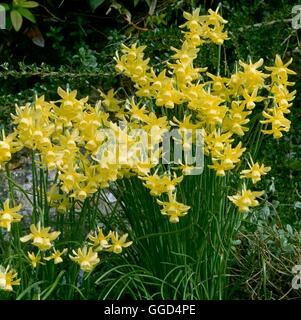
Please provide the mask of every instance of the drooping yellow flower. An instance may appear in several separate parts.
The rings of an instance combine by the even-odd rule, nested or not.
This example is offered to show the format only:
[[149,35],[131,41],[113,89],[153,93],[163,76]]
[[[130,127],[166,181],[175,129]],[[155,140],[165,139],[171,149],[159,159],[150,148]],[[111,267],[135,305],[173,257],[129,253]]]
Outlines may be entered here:
[[200,12],[200,8],[196,8],[192,13],[184,12],[183,15],[186,20],[188,21],[184,23],[184,24],[179,27],[182,28],[186,27],[191,30],[198,29],[199,24],[201,20]]
[[287,83],[288,75],[294,75],[297,73],[292,70],[288,69],[288,66],[292,63],[293,59],[291,58],[285,65],[282,61],[281,57],[277,54],[275,58],[275,66],[269,67],[265,67],[266,70],[271,71],[271,75],[273,83],[274,82],[278,82],[282,84],[289,85],[294,84],[292,83]]
[[54,264],[58,264],[63,262],[63,259],[60,257],[63,255],[69,250],[66,248],[61,251],[59,250],[55,250],[57,249],[53,248],[53,252],[50,256],[46,257],[44,257],[44,260],[48,261],[53,260],[54,260]]
[[14,279],[18,277],[18,273],[16,272],[8,266],[9,267],[5,268],[1,265],[0,266],[0,290],[7,291],[12,291],[14,285],[20,285],[20,283],[21,279]]
[[251,165],[249,162],[249,168],[251,169],[242,170],[241,173],[240,177],[241,179],[244,178],[252,179],[253,184],[255,184],[259,181],[261,180],[261,176],[266,175],[271,169],[271,167],[266,167],[262,164],[260,165],[257,161],[254,165],[253,161],[251,161]]
[[51,228],[50,227],[44,228],[42,228],[40,223],[39,221],[37,225],[31,224],[30,229],[31,233],[21,238],[20,239],[21,242],[26,242],[30,240],[32,240],[32,244],[37,247],[42,251],[48,250],[48,249],[52,247],[52,245],[51,241],[53,241],[59,236],[61,232],[59,231],[49,232]]
[[262,88],[264,85],[264,79],[268,77],[270,75],[264,74],[262,71],[256,70],[263,65],[264,60],[262,58],[255,63],[250,63],[248,64],[241,61],[239,61],[240,66],[244,67],[244,72],[240,72],[240,76],[245,87],[249,93],[252,93],[254,90]]
[[179,217],[181,217],[187,214],[190,208],[191,207],[177,201],[175,195],[170,193],[169,194],[169,201],[163,201],[157,200],[158,204],[163,206],[164,207],[160,210],[163,215],[165,215],[169,216],[169,221],[172,223],[178,223],[179,221]]
[[173,179],[167,175],[161,176],[154,174],[155,175],[151,175],[144,177],[140,177],[140,179],[145,181],[144,186],[149,189],[150,189],[150,194],[153,196],[158,196],[164,193],[168,193],[174,191],[177,184],[178,184],[183,180],[183,176],[177,177],[175,174]]
[[241,192],[239,192],[236,194],[232,196],[228,196],[229,200],[235,204],[238,208],[240,212],[246,212],[250,210],[250,207],[254,207],[258,206],[259,202],[256,199],[264,194],[264,191],[255,191],[247,190],[244,186]]
[[107,94],[104,94],[100,89],[99,91],[102,98],[103,98],[102,103],[107,110],[111,112],[116,112],[120,111],[120,107],[121,101],[120,101],[114,97],[116,93],[112,88],[111,90],[109,90]]
[[220,23],[223,24],[225,24],[229,22],[226,20],[220,15],[218,13],[219,8],[217,8],[216,11],[214,11],[211,9],[208,10],[209,15],[208,19],[207,17],[209,23],[214,24]]
[[229,39],[227,32],[227,31],[222,30],[224,29],[224,26],[221,24],[217,24],[212,28],[208,28],[207,26],[207,37],[214,43],[218,45],[222,45],[224,42],[224,41]]
[[15,207],[11,208],[9,206],[9,199],[7,199],[4,203],[3,207],[4,206],[3,210],[0,210],[0,227],[7,229],[7,231],[10,231],[11,229],[11,224],[13,223],[20,222],[23,217],[23,216],[18,213],[18,211],[20,211],[22,207],[22,205],[21,204]]
[[118,254],[119,254],[122,252],[123,248],[129,247],[133,242],[131,241],[126,242],[126,240],[128,236],[128,234],[126,233],[120,237],[117,232],[110,232],[109,236],[110,240],[111,241],[110,246],[107,250],[108,252],[112,252]]
[[267,119],[259,121],[264,124],[271,124],[272,128],[270,129],[263,129],[262,132],[266,134],[272,134],[275,139],[282,137],[282,131],[287,132],[289,131],[290,127],[291,121],[285,118],[283,112],[276,108],[272,108],[274,109],[269,110],[269,113],[265,111],[262,112],[263,116]]
[[240,136],[243,136],[245,132],[249,130],[246,126],[243,125],[247,124],[250,120],[246,117],[251,114],[251,111],[245,111],[244,109],[244,105],[240,102],[236,101],[232,101],[231,106],[228,113],[223,122],[223,130],[231,132]]
[[144,60],[144,54],[143,52],[146,46],[139,46],[138,48],[136,43],[129,47],[122,44],[122,49],[123,55],[119,58],[118,52],[114,58],[116,62],[116,70],[119,72],[124,72],[126,76],[130,77],[138,86],[145,86],[148,82],[149,72],[149,65],[148,67],[149,58]]
[[172,57],[174,59],[179,61],[181,65],[185,65],[191,63],[197,56],[199,49],[192,46],[186,41],[184,41],[182,45],[181,49],[176,49],[178,48],[171,47],[172,50],[176,52]]
[[76,122],[80,120],[80,116],[83,109],[84,103],[88,101],[88,97],[82,98],[84,99],[78,100],[76,98],[77,94],[77,90],[69,91],[68,88],[65,92],[62,88],[59,87],[57,91],[59,96],[63,99],[59,100],[59,102],[61,102],[60,108],[55,105],[53,107],[55,112],[55,116],[57,120],[66,126],[72,126],[72,121]]
[[211,84],[212,84],[212,88],[214,92],[219,94],[220,96],[226,94],[226,89],[225,85],[229,80],[228,78],[214,75],[208,72],[207,71],[206,75],[213,80],[207,82]]
[[[295,98],[296,92],[296,90],[289,92],[287,88],[283,85],[282,84],[278,84],[276,85],[272,85],[270,90],[272,94],[269,98],[273,99],[275,104],[277,105],[277,109],[282,112],[285,113],[290,113],[289,109],[292,105],[291,101],[292,102]],[[272,109],[268,109],[269,112]]]
[[97,231],[96,231],[93,236],[93,232],[88,235],[88,239],[93,242],[91,243],[95,252],[101,251],[105,249],[109,248],[110,244],[109,246],[108,240],[110,239],[110,232],[109,234],[105,236],[102,229],[98,227]]
[[265,98],[258,96],[258,89],[254,89],[252,93],[250,94],[247,93],[249,92],[245,89],[244,89],[242,94],[244,99],[242,103],[243,103],[244,107],[245,105],[247,109],[250,110],[254,109],[256,105],[255,102],[260,102],[264,100],[264,99]]
[[87,246],[82,247],[84,248],[79,248],[78,247],[77,252],[73,249],[72,252],[74,256],[70,255],[69,254],[70,259],[79,264],[81,269],[85,272],[89,272],[93,270],[95,266],[99,263],[100,259],[98,257],[97,253],[92,250],[91,246],[88,250]]
[[0,168],[1,170],[1,166],[10,161],[12,157],[12,153],[14,153],[22,149],[22,144],[18,140],[16,136],[16,133],[12,133],[10,134],[6,137],[3,132],[3,138],[0,142]]
[[182,96],[181,92],[175,88],[174,81],[174,79],[166,77],[161,87],[158,91],[155,97],[156,97],[156,105],[161,107],[163,106],[167,108],[174,108],[175,104],[179,104],[181,102]]
[[70,163],[70,166],[64,170],[63,171],[63,172],[59,174],[59,178],[62,183],[61,189],[66,193],[68,193],[73,190],[75,189],[79,189],[79,183],[84,181],[87,179],[84,175],[84,174],[77,172],[77,168],[74,165],[74,163]]
[[209,155],[210,151],[213,156],[214,156],[222,151],[226,145],[229,145],[235,140],[231,138],[233,134],[234,133],[230,132],[221,133],[221,130],[216,130],[215,128],[212,132],[208,133],[205,130],[204,135],[204,139],[205,145],[204,150],[206,155]]
[[41,262],[41,257],[39,253],[36,256],[34,252],[27,252],[28,256],[29,259],[33,268],[35,268],[40,264],[44,264],[42,263]]
[[217,126],[217,125],[221,125],[224,118],[228,109],[225,105],[219,105],[225,100],[217,96],[213,95],[203,90],[202,94],[196,99],[191,101],[188,105],[188,108],[190,105],[192,110],[194,106],[199,113],[197,117],[202,121],[213,128]]
[[227,145],[220,151],[215,152],[212,158],[213,165],[208,165],[208,167],[215,170],[217,175],[220,176],[224,176],[226,170],[232,170],[239,161],[240,163],[240,158],[243,153],[246,149],[247,148],[242,148],[242,144],[240,141],[233,149],[231,145]]

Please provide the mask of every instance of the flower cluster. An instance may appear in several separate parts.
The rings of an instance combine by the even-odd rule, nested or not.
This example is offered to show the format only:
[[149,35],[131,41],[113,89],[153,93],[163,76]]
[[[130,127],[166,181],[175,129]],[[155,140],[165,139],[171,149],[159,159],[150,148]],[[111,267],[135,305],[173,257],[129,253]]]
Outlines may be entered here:
[[[79,264],[81,269],[86,272],[91,271],[99,262],[98,252],[103,251],[112,252],[118,254],[122,252],[122,248],[129,247],[132,243],[132,241],[125,242],[129,234],[125,234],[120,237],[117,232],[110,231],[105,237],[102,230],[99,227],[97,231],[88,235],[89,243],[88,241],[89,249],[86,244],[82,248],[78,248],[77,251],[72,250],[73,256],[69,255],[71,260]],[[55,249],[54,245],[52,242],[57,239],[61,232],[57,231],[49,232],[51,227],[43,228],[41,226],[40,222],[36,225],[31,225],[30,228],[31,234],[21,237],[19,241],[23,242],[32,241],[32,245],[37,247],[39,250],[37,254],[33,252],[27,252],[29,260],[33,268],[35,268],[41,264],[46,264],[41,260],[48,261],[53,260],[54,264],[58,264],[63,262],[62,256],[68,252],[68,248],[64,248],[62,251]],[[52,253],[47,256],[43,253],[52,248]]]
[[[44,96],[36,97],[34,102],[17,107],[12,117],[14,126],[13,132],[7,135],[3,131],[0,141],[0,169],[7,166],[13,154],[24,148],[32,152],[34,164],[45,171],[52,171],[55,177],[42,200],[59,214],[58,220],[73,207],[82,206],[92,201],[97,191],[108,187],[117,180],[136,176],[155,199],[161,212],[172,223],[177,223],[190,211],[190,206],[182,202],[181,182],[196,169],[185,155],[196,151],[202,137],[206,166],[205,170],[213,170],[218,179],[231,175],[242,182],[238,192],[227,197],[241,212],[246,212],[260,204],[258,200],[265,191],[253,191],[245,186],[249,183],[256,184],[272,169],[262,163],[245,160],[250,131],[258,127],[261,134],[272,135],[276,140],[290,129],[290,121],[286,118],[297,92],[288,90],[293,84],[287,77],[296,73],[288,68],[292,61],[284,63],[278,54],[273,66],[263,68],[263,59],[253,62],[238,61],[233,75],[221,76],[219,69],[216,74],[207,71],[207,67],[194,65],[202,46],[210,42],[220,46],[229,38],[224,28],[226,22],[217,11],[209,10],[207,15],[200,15],[200,8],[190,13],[184,12],[185,23],[179,27],[183,30],[183,40],[180,48],[171,48],[173,52],[171,59],[160,72],[156,72],[144,52],[146,46],[122,44],[121,53],[117,52],[115,58],[117,71],[133,81],[135,96],[122,99],[121,93],[112,89],[107,92],[100,91],[100,101],[93,107],[89,102],[88,97],[78,98],[76,90],[58,88],[57,92],[60,98],[56,101],[46,101]],[[88,234],[86,241],[78,248],[72,247],[69,258],[85,272],[90,272],[101,262],[100,255],[108,252],[118,254],[131,245],[127,233],[121,235],[115,230],[105,234],[102,228]],[[51,261],[56,265],[61,264],[69,248],[62,247],[58,240],[65,230],[53,231],[39,222],[31,224],[30,233],[19,238],[22,243],[29,242],[37,251],[27,251],[28,260],[34,269]],[[0,228],[13,233],[12,225],[21,221],[21,205],[11,207],[8,198],[0,208]],[[12,291],[14,285],[20,285],[17,273],[9,266],[5,268],[0,265],[0,290]],[[167,154],[164,148],[164,136],[176,129],[177,133],[173,138],[174,143],[180,145],[182,158],[171,161],[166,165]],[[193,134],[198,130],[202,135]]]
[[[156,161],[143,161],[141,144],[147,145],[146,154],[150,154],[157,159],[164,156],[160,145],[163,135],[175,128],[179,129],[183,151],[192,151],[196,138],[185,139],[187,130],[203,129],[204,153],[212,162],[207,166],[222,177],[232,170],[240,167],[242,157],[247,149],[240,139],[248,132],[253,113],[263,106],[261,123],[263,134],[272,134],[274,138],[280,138],[283,131],[289,131],[290,121],[284,117],[289,111],[296,92],[288,89],[293,83],[288,81],[288,76],[295,73],[288,68],[291,61],[284,64],[277,54],[274,67],[266,67],[268,74],[259,69],[263,66],[263,58],[254,63],[240,61],[234,73],[227,77],[207,72],[207,67],[195,67],[194,62],[202,46],[210,41],[220,46],[229,37],[223,27],[227,22],[215,11],[209,10],[207,15],[200,15],[200,9],[195,9],[192,14],[185,12],[184,17],[187,21],[179,27],[183,29],[184,38],[180,49],[173,48],[172,60],[158,75],[150,65],[150,59],[144,57],[145,46],[139,46],[135,43],[130,46],[122,45],[121,55],[116,53],[116,70],[133,80],[136,96],[142,101],[137,103],[135,98],[121,100],[113,89],[106,93],[100,91],[101,101],[93,108],[88,102],[88,97],[78,100],[76,91],[58,89],[59,101],[46,102],[43,96],[37,98],[33,105],[28,104],[17,108],[14,117],[15,131],[0,141],[0,166],[11,160],[11,154],[25,147],[39,154],[43,167],[57,172],[58,182],[49,190],[48,199],[50,205],[56,207],[59,212],[66,212],[69,207],[69,198],[83,201],[91,196],[100,188],[105,188],[118,179],[134,175],[138,176],[154,197],[162,197],[156,202],[162,206],[161,211],[163,215],[168,215],[171,222],[178,222],[180,217],[188,212],[189,206],[177,201],[177,187],[185,175],[191,173],[191,167],[183,160],[177,162],[173,169],[180,173],[160,171]],[[241,171],[241,178],[251,179],[255,184],[268,170],[263,165],[251,164],[250,169]],[[156,107],[170,109],[180,107],[182,111],[179,115],[170,117],[155,112]],[[141,142],[141,134],[131,134],[138,129],[146,133],[145,140]],[[119,149],[112,142],[110,134],[119,142]],[[122,122],[118,125],[111,117],[112,113]],[[127,143],[127,150],[120,147],[123,143]],[[6,222],[7,228],[11,224]]]
[[83,248],[78,248],[77,251],[73,249],[73,256],[69,255],[70,259],[79,264],[81,269],[86,272],[92,271],[96,265],[101,261],[98,256],[98,252],[103,251],[112,252],[118,254],[122,252],[123,248],[129,247],[132,243],[132,241],[125,242],[129,234],[125,234],[120,237],[116,231],[115,232],[111,231],[105,236],[103,232],[102,228],[98,228],[97,231],[88,235],[89,240],[88,245],[84,245]]
[[[227,172],[239,167],[244,153],[247,149],[240,140],[249,130],[248,126],[254,113],[258,114],[258,109],[264,107],[261,111],[262,115],[265,119],[259,122],[264,126],[261,131],[265,134],[272,134],[274,138],[280,138],[283,131],[289,131],[290,121],[284,118],[292,104],[296,91],[289,92],[288,87],[294,84],[288,81],[288,76],[296,73],[288,68],[292,60],[284,64],[278,54],[275,60],[275,66],[266,67],[267,73],[260,70],[264,62],[261,58],[256,63],[239,61],[235,73],[228,77],[224,77],[207,72],[207,68],[195,68],[194,63],[201,46],[210,41],[220,46],[228,38],[227,33],[223,29],[226,22],[216,11],[209,10],[207,15],[200,16],[200,10],[196,8],[191,15],[185,12],[184,17],[188,21],[181,26],[184,30],[184,40],[180,49],[172,48],[175,53],[172,57],[175,63],[168,63],[166,68],[157,75],[149,65],[149,59],[145,59],[143,53],[145,46],[137,47],[136,43],[129,47],[123,46],[121,57],[117,52],[115,59],[117,63],[116,70],[123,73],[133,81],[137,96],[141,98],[152,98],[156,106],[172,109],[177,106],[184,109],[183,120],[168,121],[171,126],[177,125],[181,128],[202,128],[204,133],[205,155],[211,158],[212,163],[207,166],[214,170],[218,176],[225,176]],[[156,201],[163,206],[162,214],[169,215],[171,222],[179,222],[178,217],[186,214],[190,207],[176,201],[175,196],[166,190],[165,180],[169,177],[153,174],[142,178],[153,196],[159,196],[164,192],[168,193],[168,201]],[[243,191],[229,198],[241,211],[246,211],[259,203],[252,198],[261,196],[263,192]],[[248,169],[241,171],[240,178],[251,179],[254,184],[271,169],[253,162]],[[147,107],[130,108],[130,115],[141,124],[147,120]],[[176,168],[182,170],[182,175],[189,174],[189,167],[183,163]],[[242,195],[248,205],[242,205],[236,198],[240,199]],[[160,125],[161,130],[165,130],[166,126],[163,120]]]

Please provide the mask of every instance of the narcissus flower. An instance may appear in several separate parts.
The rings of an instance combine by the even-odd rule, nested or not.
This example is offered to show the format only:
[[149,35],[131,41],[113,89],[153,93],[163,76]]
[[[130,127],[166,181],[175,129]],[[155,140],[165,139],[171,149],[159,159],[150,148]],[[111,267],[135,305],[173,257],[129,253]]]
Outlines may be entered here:
[[288,132],[290,128],[291,121],[285,118],[283,112],[277,108],[273,108],[269,113],[265,111],[263,111],[263,116],[267,119],[259,121],[264,124],[271,124],[273,128],[269,129],[263,129],[262,132],[266,134],[272,134],[275,139],[282,137],[282,131]]
[[93,270],[95,266],[99,263],[100,259],[98,257],[97,253],[93,251],[93,250],[90,246],[89,250],[85,245],[82,249],[78,247],[77,251],[73,250],[72,251],[72,252],[74,256],[70,255],[69,254],[70,259],[79,264],[81,269],[85,272],[89,272]]
[[108,252],[112,252],[118,254],[122,252],[123,248],[129,247],[133,242],[131,241],[126,242],[126,240],[128,236],[128,234],[127,233],[123,234],[125,235],[119,236],[117,232],[111,232],[109,236],[111,241],[110,246],[107,250]]
[[254,191],[248,190],[244,187],[241,192],[239,192],[236,194],[232,196],[228,196],[228,199],[235,204],[238,208],[240,212],[246,212],[250,210],[250,207],[255,207],[259,205],[259,203],[256,199],[264,194],[264,191]]
[[61,251],[59,250],[55,250],[57,249],[53,248],[53,252],[50,256],[46,257],[44,257],[44,260],[48,261],[53,260],[54,260],[54,264],[58,264],[63,262],[63,259],[60,257],[63,255],[69,250],[66,248]]
[[232,132],[221,133],[221,130],[217,130],[215,129],[209,133],[208,134],[205,130],[204,139],[205,145],[204,150],[206,155],[207,155],[211,152],[213,156],[214,156],[223,150],[226,145],[229,145],[235,140],[231,138],[233,134]]
[[242,102],[244,106],[246,106],[247,109],[250,110],[254,109],[256,105],[255,102],[260,102],[264,100],[264,98],[256,95],[258,95],[258,89],[252,90],[254,91],[250,94],[247,93],[249,92],[245,89],[244,89],[242,94],[244,99]]
[[261,180],[261,176],[266,175],[271,169],[271,167],[266,167],[262,164],[260,165],[257,161],[254,165],[253,160],[251,164],[249,162],[249,168],[251,169],[242,170],[241,173],[240,178],[245,178],[252,179],[252,182],[255,184],[259,181]]
[[293,59],[291,58],[288,62],[284,64],[282,61],[281,57],[277,54],[275,58],[275,66],[269,67],[265,67],[266,70],[271,71],[271,75],[273,83],[274,82],[278,82],[282,84],[287,84],[288,75],[294,75],[297,73],[292,70],[288,69],[288,66],[292,63]]
[[36,256],[34,252],[28,252],[27,254],[33,268],[35,268],[40,264],[44,264],[42,263],[41,262],[41,257],[39,253]]
[[8,266],[9,267],[5,268],[4,267],[0,265],[0,290],[7,291],[12,291],[14,285],[20,285],[20,279],[14,279],[18,277],[18,273],[16,272]]
[[154,196],[158,196],[164,193],[173,192],[175,189],[177,184],[178,184],[183,180],[183,176],[181,176],[177,177],[175,174],[173,179],[170,177],[166,175],[162,176],[155,174],[156,175],[151,175],[144,177],[140,177],[140,179],[145,181],[144,186],[149,189],[150,189],[150,194]]
[[240,158],[245,150],[246,150],[246,148],[242,148],[242,144],[240,141],[237,146],[233,148],[230,144],[224,146],[224,147],[221,151],[217,151],[213,153],[212,160],[213,164],[212,165],[208,165],[208,167],[213,169],[215,170],[217,175],[220,176],[224,176],[226,170],[232,170],[235,166],[236,164],[240,162]]
[[262,58],[255,63],[250,63],[248,64],[241,61],[239,61],[240,66],[244,67],[244,72],[240,72],[240,75],[244,85],[248,92],[252,93],[254,90],[262,88],[264,85],[264,79],[268,77],[270,75],[264,74],[262,71],[256,70],[263,65],[264,60]]
[[52,245],[51,241],[55,240],[60,234],[61,232],[59,231],[49,232],[51,228],[50,227],[44,228],[42,228],[40,222],[36,225],[32,224],[30,228],[31,233],[21,238],[20,239],[21,242],[26,242],[30,240],[32,240],[32,244],[37,247],[42,251],[48,250]]
[[112,88],[111,90],[109,90],[107,94],[104,94],[103,92],[99,90],[101,97],[103,98],[102,103],[107,110],[113,112],[115,112],[120,111],[120,107],[121,101],[118,100],[114,97],[116,93]]
[[110,238],[110,232],[109,234],[105,236],[103,233],[103,232],[102,228],[98,228],[96,232],[94,234],[92,233],[89,234],[88,237],[89,240],[93,242],[90,244],[92,244],[94,251],[99,252],[97,251],[101,251],[110,247],[108,241]]
[[246,126],[243,125],[247,124],[250,120],[246,117],[251,114],[251,111],[245,111],[244,109],[244,105],[241,103],[237,101],[233,101],[229,110],[229,112],[227,116],[224,120],[223,125],[224,130],[229,131],[240,136],[243,136],[245,132],[249,130]]
[[190,208],[190,206],[184,205],[184,204],[177,201],[175,195],[174,195],[170,193],[169,196],[169,201],[163,201],[157,200],[158,204],[163,206],[162,210],[161,208],[161,214],[169,216],[169,221],[172,223],[178,223],[179,221],[179,217],[181,217],[187,214]]
[[3,139],[0,142],[0,170],[2,166],[2,165],[6,163],[11,160],[12,156],[12,153],[14,153],[22,149],[22,142],[21,144],[19,140],[18,142],[15,132],[10,134],[6,137],[3,131],[2,137],[3,135]]
[[4,202],[4,206],[3,210],[0,210],[0,227],[5,228],[9,231],[11,230],[11,224],[13,223],[20,222],[23,217],[22,215],[17,212],[20,211],[22,207],[22,205],[21,204],[15,207],[11,208],[9,206],[9,199],[8,199]]

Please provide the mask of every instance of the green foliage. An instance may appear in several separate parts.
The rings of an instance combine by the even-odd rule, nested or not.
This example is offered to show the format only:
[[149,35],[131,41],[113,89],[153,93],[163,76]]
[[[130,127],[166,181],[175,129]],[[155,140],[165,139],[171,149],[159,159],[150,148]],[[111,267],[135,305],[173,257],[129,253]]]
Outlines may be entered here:
[[33,23],[37,23],[35,17],[29,9],[39,6],[39,3],[35,2],[36,1],[18,0],[13,0],[11,4],[5,4],[1,3],[1,5],[7,10],[5,11],[10,11],[10,19],[9,21],[12,25],[15,30],[15,31],[19,31],[21,29],[23,22],[23,17]]
[[[238,289],[240,297],[247,299],[288,299],[298,297],[298,292],[291,289],[292,275],[292,269],[296,264],[300,264],[300,247],[301,241],[300,226],[300,222],[292,221],[294,228],[289,224],[284,224],[279,214],[283,210],[280,204],[275,201],[272,203],[268,203],[259,210],[254,212],[250,220],[243,223],[243,228],[240,234],[240,245],[236,247],[236,252],[237,264],[232,268],[235,275],[233,279],[233,294],[236,295]],[[237,279],[239,279],[239,286],[237,286]]]
[[89,3],[92,11],[95,11],[96,8],[100,6],[104,1],[105,3],[105,0],[89,0]]

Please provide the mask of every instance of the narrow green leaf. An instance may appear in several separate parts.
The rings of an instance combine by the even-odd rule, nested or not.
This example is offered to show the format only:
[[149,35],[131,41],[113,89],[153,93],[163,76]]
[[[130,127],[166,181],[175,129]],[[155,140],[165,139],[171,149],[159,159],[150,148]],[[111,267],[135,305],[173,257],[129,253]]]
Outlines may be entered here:
[[21,292],[21,294],[16,297],[16,300],[22,300],[22,298],[26,296],[27,293],[30,293],[31,290],[36,287],[39,287],[39,285],[47,281],[42,280],[37,282],[36,282],[31,285],[28,286],[25,290]]
[[43,291],[41,295],[42,295],[42,300],[46,300],[51,294],[57,286],[61,278],[65,272],[65,270],[62,270],[59,274],[54,282],[50,287]]
[[21,7],[20,6],[17,10],[23,17],[34,23],[36,23],[36,21],[35,17],[28,9]]
[[16,10],[12,10],[10,13],[10,15],[12,23],[13,26],[16,31],[19,31],[22,25],[23,19],[21,14]]
[[22,7],[25,8],[34,8],[40,5],[38,4],[40,3],[38,3],[34,1],[24,1],[26,2],[22,3]]
[[89,0],[90,6],[93,12],[94,11],[95,11],[97,7],[98,7],[106,0],[90,0],[90,2]]

